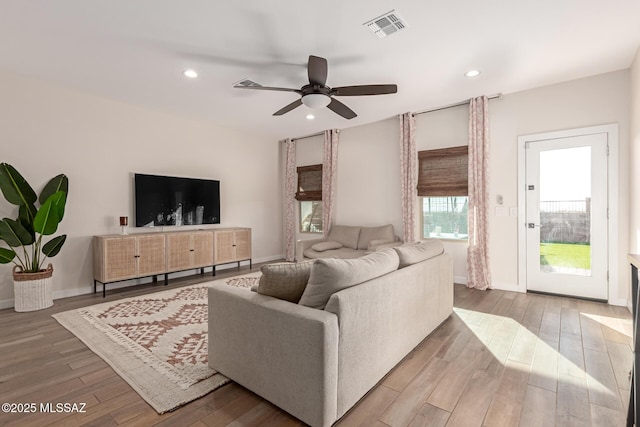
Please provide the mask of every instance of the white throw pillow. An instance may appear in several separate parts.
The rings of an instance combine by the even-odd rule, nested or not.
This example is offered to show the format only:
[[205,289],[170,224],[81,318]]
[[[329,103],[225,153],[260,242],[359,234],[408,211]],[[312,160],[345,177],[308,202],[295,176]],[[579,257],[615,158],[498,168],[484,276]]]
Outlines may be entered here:
[[323,252],[329,250],[338,249],[344,247],[341,243],[333,241],[325,241],[327,242],[323,242],[317,243],[311,246],[311,250],[312,249],[318,252]]
[[300,300],[299,304],[323,310],[332,294],[339,291],[375,278],[396,270],[399,264],[398,254],[390,248],[358,258],[352,259],[336,259],[328,258],[316,260],[311,269],[309,280]]

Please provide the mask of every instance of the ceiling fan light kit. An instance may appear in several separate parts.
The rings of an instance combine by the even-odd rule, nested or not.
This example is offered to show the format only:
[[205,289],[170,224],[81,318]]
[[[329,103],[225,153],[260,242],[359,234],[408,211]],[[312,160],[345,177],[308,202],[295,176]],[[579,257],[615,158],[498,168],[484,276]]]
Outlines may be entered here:
[[263,86],[247,79],[242,80],[234,85],[234,88],[261,90],[295,92],[301,97],[277,111],[272,115],[280,116],[302,105],[315,109],[326,107],[346,119],[352,119],[358,115],[341,102],[333,97],[338,96],[360,96],[390,94],[397,93],[397,86],[393,84],[365,85],[347,86],[332,88],[326,85],[328,70],[328,64],[325,58],[310,55],[307,68],[309,84],[303,86],[299,89]]
[[301,99],[302,103],[309,108],[314,109],[323,108],[329,105],[331,101],[330,96],[323,94],[309,93],[311,94],[304,95]]

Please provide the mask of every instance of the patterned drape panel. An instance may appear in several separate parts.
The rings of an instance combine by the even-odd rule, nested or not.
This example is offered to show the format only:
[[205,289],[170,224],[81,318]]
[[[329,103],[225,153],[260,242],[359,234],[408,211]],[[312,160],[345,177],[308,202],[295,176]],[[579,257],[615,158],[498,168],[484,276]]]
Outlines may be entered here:
[[469,195],[468,212],[469,242],[467,262],[467,287],[483,290],[492,288],[491,283],[491,276],[489,268],[489,255],[488,251],[489,241],[488,217],[489,211],[489,190],[488,183],[489,173],[488,169],[489,161],[489,119],[488,100],[486,96],[471,99],[469,110],[469,128],[468,181]]
[[322,190],[323,227],[323,234],[326,238],[328,234],[333,221],[333,211],[336,187],[336,176],[339,134],[339,130],[333,129],[324,131],[324,154],[323,167]]
[[417,183],[417,153],[415,139],[415,119],[412,113],[406,113],[399,116],[400,126],[400,162],[401,184],[402,219],[403,227],[403,242],[414,242],[417,240],[416,235],[416,213],[417,195],[416,191]]
[[297,188],[296,157],[296,149],[295,142],[290,139],[285,139],[284,143],[286,155],[285,172],[285,184],[283,202],[285,241],[285,257],[286,261],[294,261],[295,257],[295,248],[296,244],[295,239],[296,224],[295,215],[295,195]]

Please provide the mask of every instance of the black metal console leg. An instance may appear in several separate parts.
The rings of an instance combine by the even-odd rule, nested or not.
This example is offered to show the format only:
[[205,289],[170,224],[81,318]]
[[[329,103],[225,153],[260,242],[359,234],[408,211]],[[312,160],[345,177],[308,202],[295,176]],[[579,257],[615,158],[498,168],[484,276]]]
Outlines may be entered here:
[[94,278],[93,285],[94,289],[94,293],[98,292],[97,291],[97,282]]
[[212,266],[212,276],[216,276],[216,266],[214,266],[216,265]]
[[166,272],[164,275],[164,285],[167,286],[168,284],[168,275]]
[[250,269],[252,269],[252,259],[249,259],[250,265]]
[[103,298],[107,297],[106,296],[106,283],[103,283]]

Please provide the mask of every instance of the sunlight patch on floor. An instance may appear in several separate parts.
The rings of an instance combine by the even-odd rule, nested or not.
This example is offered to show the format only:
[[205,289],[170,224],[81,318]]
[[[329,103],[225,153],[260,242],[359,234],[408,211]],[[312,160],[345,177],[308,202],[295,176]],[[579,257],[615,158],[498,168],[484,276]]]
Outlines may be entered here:
[[[455,312],[477,339],[505,367],[508,360],[522,362],[518,358],[517,349],[513,350],[517,340],[519,345],[532,346],[530,350],[531,359],[529,364],[525,363],[511,364],[510,369],[530,372],[531,378],[538,377],[534,382],[544,381],[545,377],[550,380],[567,385],[584,386],[586,382],[590,391],[616,398],[620,398],[618,389],[612,390],[560,352],[560,342],[556,344],[557,348],[552,347],[553,340],[547,342],[536,335],[525,326],[508,317],[459,308],[453,308]],[[579,313],[628,337],[628,332],[624,331],[623,319],[584,313]],[[584,361],[584,348],[578,357]],[[528,365],[528,370],[522,367]],[[535,360],[536,356],[542,360]]]

